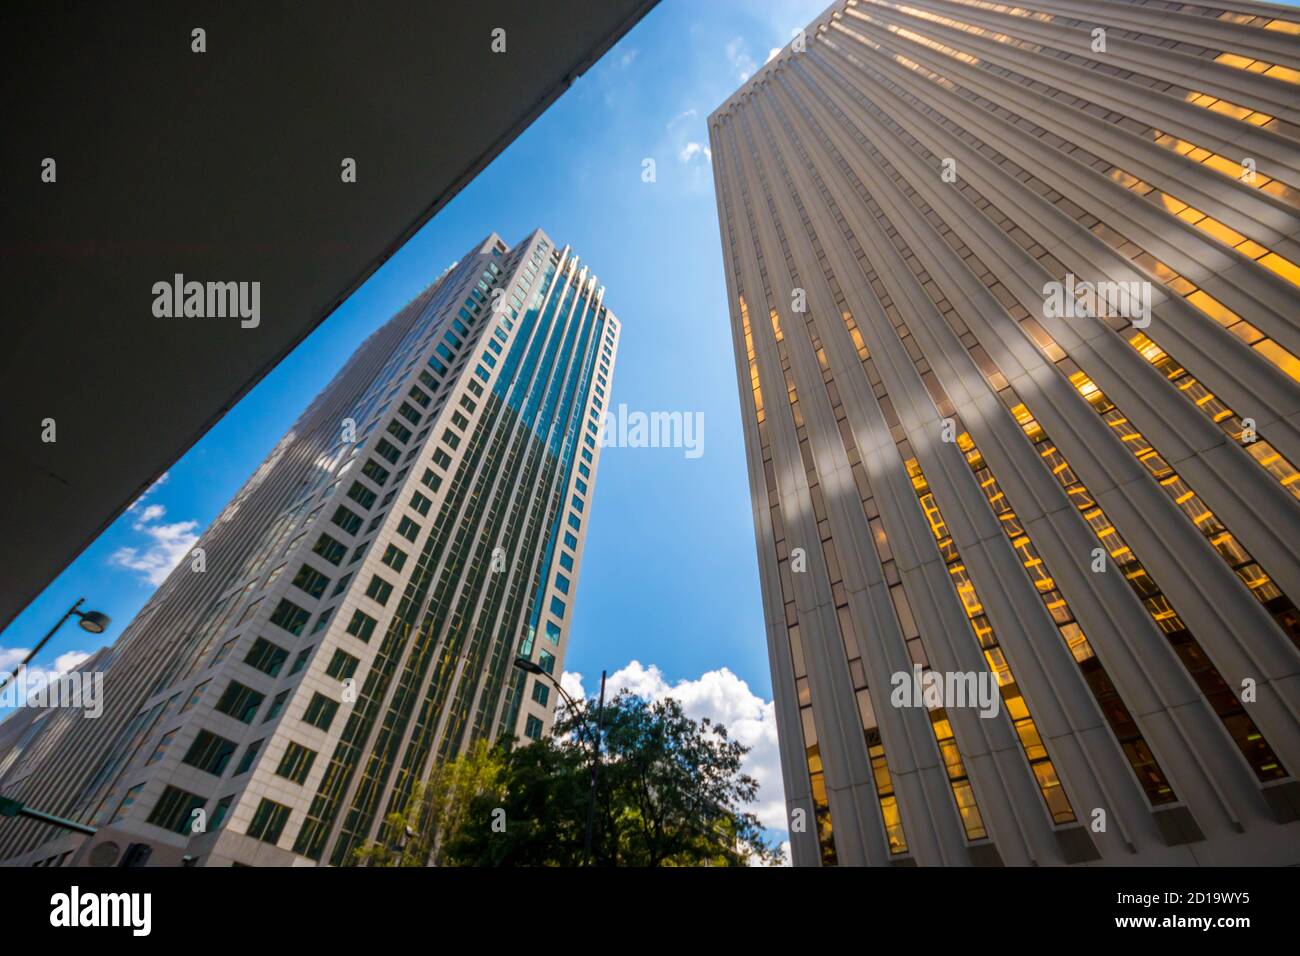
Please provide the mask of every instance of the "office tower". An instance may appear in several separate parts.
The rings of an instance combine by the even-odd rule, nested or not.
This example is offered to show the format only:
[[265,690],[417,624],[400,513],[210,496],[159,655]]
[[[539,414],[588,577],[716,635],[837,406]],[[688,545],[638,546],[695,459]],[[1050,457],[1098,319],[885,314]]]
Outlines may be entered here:
[[1295,864],[1299,862],[1300,564],[1300,308],[1300,11],[1255,3],[933,0],[846,0],[834,5],[712,114],[709,124],[794,860],[805,865]]
[[8,822],[0,831],[0,854],[11,863],[54,862],[175,864],[187,857],[204,865],[348,865],[356,848],[387,835],[384,817],[405,807],[413,788],[431,769],[481,739],[541,737],[552,718],[557,697],[547,679],[512,666],[522,655],[559,679],[599,456],[598,425],[610,388],[619,324],[603,303],[604,289],[584,265],[538,230],[512,250],[494,234],[460,260],[369,338],[278,444],[198,542],[207,568],[200,572],[187,556],[113,646],[105,675],[106,713],[97,721],[59,712],[7,767],[0,791],[43,810],[100,826],[89,842],[37,824]]

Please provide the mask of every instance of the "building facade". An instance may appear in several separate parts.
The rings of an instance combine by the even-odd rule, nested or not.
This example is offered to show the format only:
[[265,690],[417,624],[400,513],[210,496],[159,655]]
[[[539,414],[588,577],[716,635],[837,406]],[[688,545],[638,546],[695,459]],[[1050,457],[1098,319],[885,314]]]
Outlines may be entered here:
[[541,737],[552,720],[557,697],[549,681],[513,666],[522,655],[559,679],[599,457],[598,427],[611,385],[620,325],[603,303],[604,288],[578,259],[538,230],[513,249],[492,234],[371,336],[299,419],[111,648],[104,666],[105,712],[97,721],[58,712],[15,738],[0,778],[0,792],[43,810],[99,826],[89,841],[23,820],[0,825],[0,857],[11,863],[263,865],[349,865],[362,844],[391,840],[384,823],[434,767],[481,739]]
[[840,0],[713,113],[709,125],[794,861],[804,865],[1300,864],[1300,558],[1300,11],[1271,4],[1076,0]]

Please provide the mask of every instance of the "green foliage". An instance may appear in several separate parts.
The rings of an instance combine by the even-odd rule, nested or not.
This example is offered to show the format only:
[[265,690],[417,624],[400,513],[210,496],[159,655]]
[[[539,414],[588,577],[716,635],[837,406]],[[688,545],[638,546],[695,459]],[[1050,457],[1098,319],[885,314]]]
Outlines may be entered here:
[[[604,705],[601,736],[602,742],[592,864],[606,866],[665,866],[774,864],[781,853],[768,842],[756,817],[743,808],[757,799],[757,781],[741,772],[741,761],[748,748],[728,738],[723,725],[689,719],[671,697],[652,703],[626,692]],[[585,714],[570,715],[557,723],[555,736],[518,748],[502,749],[501,789],[480,792],[470,799],[458,826],[442,845],[441,863],[452,865],[507,866],[576,866],[582,864],[591,767],[590,735],[594,732],[595,708],[589,704]]]
[[371,866],[426,866],[442,863],[443,848],[454,839],[465,825],[471,805],[480,797],[489,803],[499,799],[504,790],[505,752],[489,747],[486,741],[479,741],[463,755],[438,767],[428,780],[416,785],[403,808],[388,815],[378,841],[358,848],[354,854],[356,864]]

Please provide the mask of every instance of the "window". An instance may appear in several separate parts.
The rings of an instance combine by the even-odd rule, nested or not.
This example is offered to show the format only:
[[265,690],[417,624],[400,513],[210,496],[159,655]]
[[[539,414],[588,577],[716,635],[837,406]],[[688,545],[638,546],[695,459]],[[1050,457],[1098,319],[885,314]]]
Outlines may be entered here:
[[548,675],[553,675],[556,662],[555,656],[549,651],[543,649],[539,651],[538,664]]
[[372,459],[368,459],[362,469],[362,474],[373,481],[380,486],[384,485],[391,473]]
[[477,397],[482,397],[484,393],[483,387],[472,380],[467,383],[467,390]]
[[453,450],[457,449],[461,438],[456,433],[449,429],[446,429],[443,436],[443,441],[447,446]]
[[565,613],[566,607],[565,603],[556,596],[552,596],[550,604],[550,612],[559,619],[563,619]]
[[392,544],[389,544],[381,560],[395,571],[400,573],[407,558],[407,554]]
[[532,740],[540,740],[543,732],[543,722],[538,718],[530,714],[527,716],[525,728],[525,735]]
[[412,386],[408,395],[424,408],[427,408],[431,401],[431,397],[416,387]]
[[377,620],[357,609],[346,629],[347,633],[354,635],[364,642],[368,642],[377,624]]
[[300,635],[306,622],[310,616],[309,612],[286,599],[282,599],[270,619],[272,623],[295,635]]
[[255,641],[245,659],[245,663],[272,676],[277,676],[288,655],[287,650],[260,637]]
[[476,409],[476,403],[466,395],[462,395],[459,401],[459,404],[472,414]]
[[290,742],[276,770],[276,774],[284,777],[300,785],[305,782],[316,757],[316,752],[302,746],[294,742]]
[[366,591],[366,596],[371,598],[381,605],[385,605],[392,591],[392,585],[378,576],[374,575]]
[[345,680],[352,677],[360,663],[359,659],[340,649],[336,649],[326,672],[328,676],[341,680]]
[[232,679],[216,705],[216,709],[245,723],[251,723],[264,699],[264,695]]
[[[345,591],[353,575],[352,573],[349,573],[340,578],[331,596],[332,597],[337,596]],[[359,552],[365,549],[361,548]]]
[[146,766],[154,764],[161,759],[171,741],[174,737],[177,731],[173,730],[163,735],[159,741],[155,749],[150,757],[146,762]]
[[545,631],[546,637],[551,643],[559,645],[561,634],[561,629],[560,625],[553,621],[549,620],[546,623],[546,629]]
[[182,762],[219,777],[223,774],[237,747],[236,743],[216,735],[206,730],[201,729],[183,758]]
[[[323,611],[319,616],[316,622],[311,629],[311,634],[317,634],[327,626],[335,609],[336,608],[332,607]],[[292,672],[290,673],[296,673],[296,670]]]
[[431,500],[419,492],[414,492],[410,502],[410,507],[423,516],[427,516],[431,505]]
[[413,424],[418,426],[421,420],[421,415],[409,404],[404,402],[399,406],[398,413]]
[[555,579],[555,583],[557,588],[561,593],[568,594],[570,587],[570,580],[564,575],[557,572]]
[[581,525],[580,521],[576,515],[570,512],[567,516],[567,524],[576,531],[580,529]]
[[[396,464],[400,457],[401,451],[385,439],[381,438],[375,446],[375,452],[381,456],[392,464]],[[384,483],[380,480],[379,484]]]
[[435,466],[445,470],[450,466],[452,459],[443,449],[439,448],[435,450],[432,460]]
[[[327,534],[321,534],[312,550],[330,563],[338,565],[347,552],[347,547]],[[373,501],[373,493],[371,493]]]
[[348,492],[349,497],[358,502],[361,507],[369,509],[376,499],[376,493],[357,481],[353,481],[352,485]]
[[398,525],[397,532],[411,542],[415,542],[421,530],[421,526],[408,517],[404,516]]
[[566,531],[563,538],[565,546],[576,551],[578,543],[576,536],[571,533]]
[[263,589],[269,590],[274,584],[284,569],[285,565],[281,564],[269,573],[263,587]]
[[349,534],[354,534],[362,527],[363,519],[345,506],[339,505],[330,520]]
[[277,694],[273,700],[262,723],[268,722],[276,718],[282,711],[285,703],[291,691],[287,689]]
[[251,618],[257,611],[257,610],[263,598],[260,597],[249,604],[242,613],[236,625],[236,628]]
[[431,491],[435,492],[439,489],[442,479],[429,469],[426,470],[421,480],[423,484],[427,486]]
[[263,798],[260,803],[247,832],[249,836],[264,842],[273,844],[277,842],[290,814],[290,807]]
[[309,647],[304,649],[297,655],[289,673],[291,676],[300,672],[305,666],[310,657],[313,648]]
[[225,642],[214,656],[209,666],[214,667],[221,663],[230,654],[238,640],[237,636]]
[[457,428],[463,431],[467,428],[469,423],[467,418],[459,412],[453,412],[451,420],[453,425]]
[[329,579],[310,564],[304,564],[298,570],[298,574],[294,575],[294,587],[305,593],[309,594],[313,597],[320,597],[329,586]]
[[109,822],[112,823],[124,817],[139,795],[144,786],[143,783],[130,788],[125,794],[122,801],[113,815]]
[[221,798],[215,806],[212,814],[208,822],[207,832],[214,832],[220,829],[227,816],[235,795],[231,794]]
[[574,561],[573,556],[566,552],[561,552],[559,562],[562,568],[568,571],[573,571]]
[[187,700],[178,713],[183,714],[189,710],[198,703],[210,681],[204,681],[196,686]]
[[387,428],[387,432],[393,435],[399,442],[406,443],[411,437],[413,432],[394,419],[389,424]]
[[238,776],[250,770],[264,742],[264,738],[250,743],[246,748],[242,756],[239,764],[233,776]]
[[324,731],[328,731],[339,705],[321,694],[315,693],[304,714],[304,721]]
[[206,802],[205,798],[171,786],[167,786],[148,818],[147,822],[176,833],[188,834],[194,822],[193,811],[202,807]]
[[542,681],[534,681],[531,696],[534,701],[545,707],[549,699],[549,689]]

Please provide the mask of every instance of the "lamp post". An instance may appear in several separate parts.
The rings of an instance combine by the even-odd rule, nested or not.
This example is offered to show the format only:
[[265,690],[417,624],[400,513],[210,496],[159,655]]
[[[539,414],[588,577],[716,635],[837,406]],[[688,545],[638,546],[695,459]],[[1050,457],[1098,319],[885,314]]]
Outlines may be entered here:
[[601,687],[599,698],[595,732],[591,734],[584,710],[579,710],[575,701],[563,689],[553,676],[529,658],[519,656],[514,661],[514,666],[527,673],[546,678],[555,688],[572,712],[576,714],[584,731],[592,737],[593,750],[584,841],[584,866],[590,866],[593,844],[594,819],[600,757],[601,735],[603,727],[603,708],[606,684],[606,672],[602,670]]
[[1,692],[18,674],[34,658],[68,618],[76,615],[79,619],[79,625],[88,632],[98,634],[105,631],[111,620],[107,615],[97,611],[81,611],[80,607],[84,602],[84,597],[78,599],[65,614],[35,646],[12,673],[0,684]]

